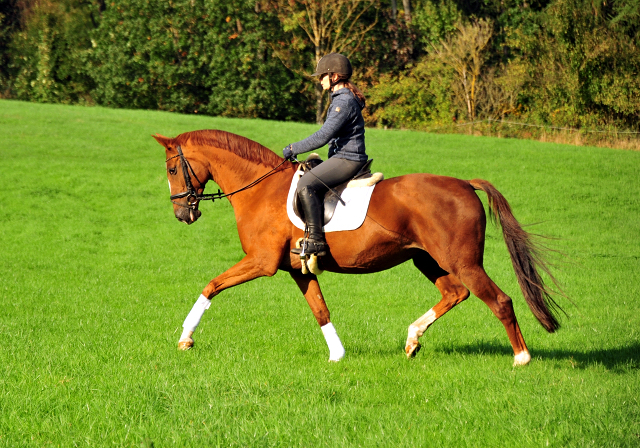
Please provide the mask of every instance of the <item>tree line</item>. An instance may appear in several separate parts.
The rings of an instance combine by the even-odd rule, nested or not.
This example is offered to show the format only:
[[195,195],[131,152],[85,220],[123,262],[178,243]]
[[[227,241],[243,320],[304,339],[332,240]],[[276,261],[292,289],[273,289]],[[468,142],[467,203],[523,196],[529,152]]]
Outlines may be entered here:
[[353,60],[355,82],[364,92],[369,102],[364,115],[368,126],[429,129],[489,119],[510,119],[559,127],[639,129],[640,113],[640,0],[402,0],[168,0],[0,0],[0,97],[42,102],[138,108],[239,117],[321,122],[327,107],[327,97],[309,75],[322,55],[339,51]]

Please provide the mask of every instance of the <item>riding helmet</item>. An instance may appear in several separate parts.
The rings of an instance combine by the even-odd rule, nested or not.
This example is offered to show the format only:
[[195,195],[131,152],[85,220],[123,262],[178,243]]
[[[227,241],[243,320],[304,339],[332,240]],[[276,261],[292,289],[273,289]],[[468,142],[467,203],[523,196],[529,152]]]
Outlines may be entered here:
[[352,74],[352,67],[348,58],[341,54],[337,53],[331,53],[321,58],[317,65],[315,72],[311,76],[318,76],[326,74],[335,73],[342,75],[345,75],[349,78]]

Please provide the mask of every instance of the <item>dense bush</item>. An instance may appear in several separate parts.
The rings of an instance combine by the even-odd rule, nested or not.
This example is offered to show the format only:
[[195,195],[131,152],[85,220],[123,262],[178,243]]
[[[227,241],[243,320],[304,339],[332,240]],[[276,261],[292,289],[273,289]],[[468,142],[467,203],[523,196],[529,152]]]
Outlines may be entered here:
[[[482,9],[477,3],[457,3],[450,0],[426,0],[416,9],[414,26],[418,30],[425,55],[417,63],[398,74],[383,76],[367,91],[372,107],[368,117],[369,125],[422,128],[429,128],[462,118],[466,120],[513,117],[535,123],[558,126],[586,127],[617,126],[637,130],[640,117],[640,37],[640,1],[595,4],[585,0],[555,0],[546,4],[534,3],[526,8],[509,1],[497,3],[487,2]],[[475,104],[469,99],[470,89],[461,86],[461,76],[471,78],[474,74],[470,63],[457,74],[447,77],[443,65],[455,72],[454,62],[466,54],[470,59],[474,49],[470,30],[483,24],[469,14],[483,15],[494,22],[494,31],[487,54],[483,55],[475,48],[481,62],[475,82]],[[433,55],[441,56],[438,63]]]
[[[12,19],[13,29],[3,27],[0,43],[4,60],[0,80],[5,96],[34,101],[73,103],[93,103],[115,107],[156,109],[193,113],[306,121],[313,117],[312,87],[273,56],[272,43],[284,40],[278,20],[268,3],[262,6],[254,1],[236,1],[218,2],[195,0],[160,1],[128,0],[82,2],[78,0],[17,1],[0,12],[2,24]],[[20,18],[9,17],[8,11]]]
[[[604,125],[617,122],[624,126],[637,126],[640,115],[640,40],[637,31],[639,22],[636,14],[635,26],[625,27],[620,23],[628,19],[623,10],[616,8],[621,2],[599,4],[584,0],[556,0],[529,23],[510,30],[511,36],[507,43],[516,51],[520,53],[528,68],[530,81],[525,87],[522,97],[522,103],[532,117],[542,122],[579,127]],[[533,31],[524,28],[533,25]]]
[[373,125],[394,127],[423,128],[433,125],[451,124],[455,119],[455,115],[459,108],[455,104],[456,98],[451,87],[454,75],[452,70],[434,57],[426,57],[405,72],[398,75],[382,74],[376,84],[367,91],[368,106],[365,110],[365,119],[368,125]]
[[[432,129],[483,119],[516,119],[542,125],[638,129],[640,121],[640,0],[593,1],[589,0],[491,0],[468,2],[457,0],[413,0],[410,14],[393,10],[389,0],[371,0],[359,6],[358,0],[342,0],[339,8],[359,12],[357,26],[330,24],[333,35],[324,37],[302,29],[324,23],[319,15],[311,17],[295,0],[5,0],[0,3],[0,96],[34,101],[95,104],[117,107],[156,109],[191,113],[304,121],[315,121],[323,104],[308,76],[320,48],[348,48],[355,67],[355,80],[369,98],[365,116],[369,126]],[[329,0],[308,0],[308,8],[331,19]],[[346,43],[339,40],[351,30],[367,31]]]
[[[16,98],[44,102],[79,103],[91,103],[91,92],[94,84],[87,71],[85,52],[89,45],[89,34],[96,21],[92,22],[92,6],[72,0],[44,1],[33,2],[30,8],[23,11],[22,20],[23,26],[17,30],[8,46],[11,57],[7,65],[7,70],[11,75],[9,87]],[[17,5],[26,8],[25,4]]]
[[269,42],[278,36],[277,18],[268,11],[262,11],[255,1],[218,2],[187,0],[166,1],[162,0],[118,0],[105,10],[98,28],[93,32],[92,47],[89,51],[90,73],[96,85],[94,97],[98,103],[111,106],[157,109],[183,112],[244,117],[265,117],[279,119],[309,120],[313,113],[304,81],[285,68],[279,60],[273,57]]
[[13,37],[18,28],[20,15],[14,0],[0,1],[0,98],[11,96],[11,87],[13,75],[9,67],[12,59],[12,53],[9,48]]

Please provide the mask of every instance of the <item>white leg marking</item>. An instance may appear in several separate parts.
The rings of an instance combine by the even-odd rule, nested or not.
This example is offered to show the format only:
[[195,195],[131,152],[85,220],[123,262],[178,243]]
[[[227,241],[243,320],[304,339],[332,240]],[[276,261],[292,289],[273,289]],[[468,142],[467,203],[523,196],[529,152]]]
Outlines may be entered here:
[[413,339],[417,340],[419,338],[418,331],[419,333],[419,328],[413,324],[409,326],[408,333],[408,339],[415,340]]
[[431,308],[427,313],[410,325],[408,329],[408,335],[405,347],[405,352],[409,358],[415,355],[420,346],[418,339],[421,337],[426,330],[436,319],[436,312]]
[[329,361],[339,361],[343,358],[345,354],[345,350],[343,346],[335,328],[331,322],[321,327],[324,336],[330,351],[330,356]]
[[193,334],[195,332],[188,329],[184,329],[183,327],[183,331],[180,337],[180,341],[190,338]]
[[426,314],[421,317],[409,326],[408,337],[416,340],[422,336],[426,330],[436,319],[436,314],[434,310],[430,309]]
[[192,336],[198,325],[204,313],[209,307],[212,302],[203,295],[200,296],[190,311],[183,324],[183,332],[179,341],[179,348],[183,350],[187,350],[193,346],[193,341]]
[[515,354],[513,366],[525,365],[529,363],[531,359],[529,352],[525,350],[516,355]]

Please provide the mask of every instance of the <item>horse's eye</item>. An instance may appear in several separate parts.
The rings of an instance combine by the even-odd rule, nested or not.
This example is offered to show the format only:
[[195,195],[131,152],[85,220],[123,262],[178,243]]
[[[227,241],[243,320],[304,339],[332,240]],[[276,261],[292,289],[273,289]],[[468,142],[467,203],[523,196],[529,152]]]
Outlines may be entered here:
[[175,175],[177,173],[177,169],[174,167],[169,169],[169,173],[172,175]]

